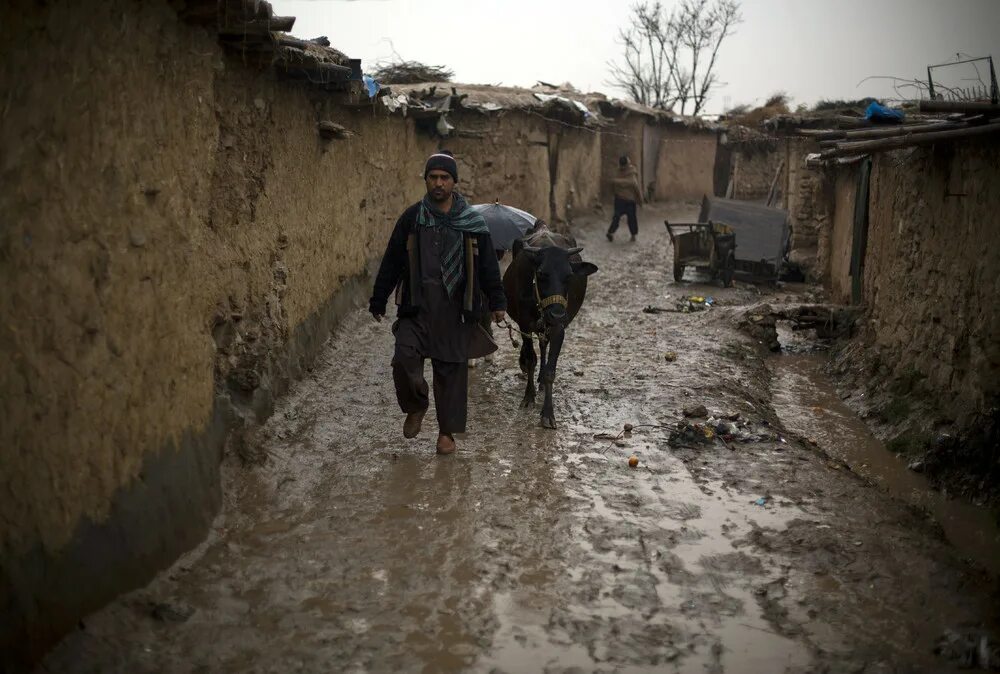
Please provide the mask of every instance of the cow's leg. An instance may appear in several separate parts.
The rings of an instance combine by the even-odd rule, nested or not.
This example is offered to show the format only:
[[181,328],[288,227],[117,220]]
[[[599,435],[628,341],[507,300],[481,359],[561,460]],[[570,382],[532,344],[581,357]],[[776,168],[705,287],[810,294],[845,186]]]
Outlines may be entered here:
[[527,385],[522,402],[522,407],[526,408],[535,404],[535,369],[537,360],[532,340],[529,336],[523,336],[519,361],[522,372],[527,375]]
[[541,378],[544,389],[544,399],[541,414],[541,425],[547,428],[556,428],[553,406],[553,388],[558,357],[563,343],[565,333],[561,330],[551,336],[547,357],[541,370]]
[[540,339],[539,342],[539,362],[538,385],[541,389],[543,382],[543,373],[546,367],[548,348],[548,341]]

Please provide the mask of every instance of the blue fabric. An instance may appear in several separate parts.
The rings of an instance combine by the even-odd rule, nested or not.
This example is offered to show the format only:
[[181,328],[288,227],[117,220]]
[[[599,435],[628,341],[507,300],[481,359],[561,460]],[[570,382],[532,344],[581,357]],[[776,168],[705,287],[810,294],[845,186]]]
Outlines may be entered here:
[[370,99],[371,98],[375,97],[382,87],[371,76],[367,75],[363,75],[363,81],[367,89],[368,94]]
[[883,106],[876,101],[872,101],[866,110],[865,119],[878,123],[898,123],[904,121],[904,113],[900,110],[893,109]]

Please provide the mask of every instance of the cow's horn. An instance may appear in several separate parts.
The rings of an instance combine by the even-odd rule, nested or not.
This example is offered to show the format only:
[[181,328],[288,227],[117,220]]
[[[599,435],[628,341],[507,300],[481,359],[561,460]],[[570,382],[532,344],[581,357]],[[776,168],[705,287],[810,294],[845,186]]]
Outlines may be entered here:
[[574,255],[580,253],[583,249],[583,247],[574,247],[567,249],[567,254],[570,255]]
[[536,253],[542,250],[541,249],[541,248],[528,245],[525,245],[522,250],[527,252]]

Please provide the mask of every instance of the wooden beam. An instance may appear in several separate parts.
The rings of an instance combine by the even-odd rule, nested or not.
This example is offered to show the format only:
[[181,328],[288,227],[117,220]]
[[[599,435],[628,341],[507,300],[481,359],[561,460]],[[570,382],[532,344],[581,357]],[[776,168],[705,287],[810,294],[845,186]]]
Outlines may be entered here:
[[1000,105],[984,102],[940,101],[920,101],[919,108],[921,112],[935,113],[950,112],[973,114],[977,113],[1000,114]]
[[766,204],[769,207],[773,205],[776,195],[776,189],[778,180],[781,175],[785,165],[784,159],[782,159],[779,164],[771,184],[770,187]]
[[987,124],[958,129],[926,132],[888,138],[839,143],[836,148],[821,152],[821,159],[857,154],[861,154],[891,150],[914,146],[931,144],[941,141],[948,141],[957,140],[1000,132],[1000,120],[995,120]]
[[887,127],[882,129],[869,129],[846,132],[846,138],[830,140],[822,140],[818,143],[824,148],[833,147],[845,142],[852,142],[862,140],[889,138],[933,131],[940,131],[967,128],[969,124],[962,122],[940,122],[940,123],[921,125]]

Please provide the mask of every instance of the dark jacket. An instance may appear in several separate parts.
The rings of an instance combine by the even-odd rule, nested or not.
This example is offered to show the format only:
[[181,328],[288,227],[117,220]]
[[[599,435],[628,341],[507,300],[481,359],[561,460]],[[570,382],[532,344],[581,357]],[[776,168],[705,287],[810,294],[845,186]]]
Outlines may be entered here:
[[[416,234],[416,218],[420,201],[406,209],[396,222],[381,262],[369,303],[369,311],[374,314],[385,314],[388,298],[398,287],[397,300],[397,316],[402,317],[414,316],[420,309],[420,279],[418,241]],[[466,269],[465,280],[459,290],[459,295],[463,300],[463,313],[467,321],[477,321],[489,311],[506,310],[506,301],[497,260],[489,233],[479,234],[464,234],[466,242]],[[473,284],[470,294],[468,285],[470,278]]]

